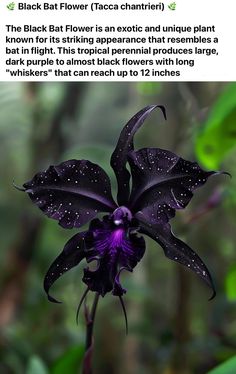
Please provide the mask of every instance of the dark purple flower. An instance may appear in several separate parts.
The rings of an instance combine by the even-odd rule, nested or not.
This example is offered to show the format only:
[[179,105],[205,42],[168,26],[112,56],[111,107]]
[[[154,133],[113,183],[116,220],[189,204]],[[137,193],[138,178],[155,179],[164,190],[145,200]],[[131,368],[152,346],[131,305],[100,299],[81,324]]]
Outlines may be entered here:
[[[50,166],[46,171],[36,174],[33,179],[23,185],[24,191],[28,193],[30,198],[48,217],[58,220],[59,224],[65,228],[79,228],[90,222],[88,230],[76,234],[67,242],[63,250],[50,267],[45,277],[44,288],[50,301],[57,302],[49,293],[51,287],[60,276],[77,265],[84,259],[89,263],[96,260],[96,270],[91,270],[88,266],[84,270],[83,282],[88,286],[87,290],[98,292],[102,296],[111,291],[113,295],[121,297],[126,291],[120,284],[120,275],[123,270],[131,272],[144,255],[145,249],[145,242],[142,234],[149,236],[159,244],[168,258],[184,265],[199,275],[211,288],[213,292],[212,298],[216,295],[211,276],[206,266],[197,254],[186,244],[173,235],[169,220],[175,216],[175,211],[186,207],[193,195],[194,190],[205,184],[208,178],[218,172],[202,170],[196,162],[187,161],[169,151],[156,148],[145,148],[138,150],[134,150],[133,139],[136,132],[141,126],[148,115],[156,108],[160,108],[166,120],[165,107],[156,105],[146,107],[133,116],[123,129],[121,133],[116,147],[111,157],[111,164],[116,176],[118,188],[117,203],[113,200],[109,177],[101,167],[86,160],[70,160],[55,166]],[[106,213],[102,219],[95,218],[101,211]],[[130,168],[131,174],[127,168],[127,162]],[[132,182],[130,187],[130,178]]]

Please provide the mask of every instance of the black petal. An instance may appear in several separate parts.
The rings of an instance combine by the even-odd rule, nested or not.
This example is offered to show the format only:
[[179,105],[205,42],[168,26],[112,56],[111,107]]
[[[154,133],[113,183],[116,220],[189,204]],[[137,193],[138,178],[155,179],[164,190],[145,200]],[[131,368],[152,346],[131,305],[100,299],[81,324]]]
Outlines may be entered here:
[[70,160],[55,166],[50,166],[46,171],[36,174],[32,180],[24,184],[25,191],[28,193],[32,201],[49,217],[59,221],[60,226],[66,228],[80,227],[96,216],[97,212],[109,212],[114,210],[116,205],[112,198],[109,178],[102,168],[86,160]]
[[145,218],[140,211],[136,216],[140,223],[140,232],[147,235],[160,244],[164,251],[166,257],[183,265],[193,271],[204,280],[213,292],[211,299],[215,296],[215,288],[209,271],[206,266],[201,259],[189,246],[173,235],[170,224],[161,225],[148,223]]
[[133,138],[138,129],[140,128],[148,115],[156,108],[160,108],[166,120],[166,115],[164,106],[158,105],[151,105],[144,108],[134,115],[125,126],[121,132],[117,145],[111,157],[111,165],[115,173],[117,179],[118,189],[117,200],[119,205],[126,205],[129,197],[129,186],[130,174],[126,167],[127,157],[128,153],[134,148],[133,143]]
[[57,279],[70,269],[78,265],[85,257],[85,249],[88,249],[90,246],[90,240],[86,238],[88,236],[87,232],[82,232],[75,235],[68,241],[64,247],[63,251],[61,253],[51,265],[45,277],[44,282],[44,289],[48,296],[48,299],[53,302],[59,302],[51,296],[50,297],[49,291],[51,287]]
[[172,152],[156,148],[145,148],[138,151],[133,151],[129,153],[128,159],[131,170],[133,183],[129,206],[133,213],[141,210],[145,216],[146,220],[159,224],[168,222],[175,214],[175,209],[183,209],[190,201],[193,195],[193,191],[205,184],[210,175],[218,173],[213,171],[208,172],[201,169],[199,165],[195,162],[187,161],[179,157]]

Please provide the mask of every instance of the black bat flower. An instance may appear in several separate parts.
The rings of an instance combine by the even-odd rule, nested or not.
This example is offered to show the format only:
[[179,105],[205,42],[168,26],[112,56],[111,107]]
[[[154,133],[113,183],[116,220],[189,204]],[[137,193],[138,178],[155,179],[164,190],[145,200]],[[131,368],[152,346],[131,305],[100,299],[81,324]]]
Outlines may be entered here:
[[[23,185],[24,191],[28,193],[30,198],[47,216],[58,221],[63,228],[80,228],[90,221],[89,229],[73,236],[66,244],[63,250],[50,267],[45,277],[44,288],[50,301],[59,302],[49,294],[50,288],[59,277],[85,259],[89,263],[96,260],[96,270],[91,270],[88,266],[84,270],[83,282],[87,285],[87,291],[94,291],[103,296],[110,291],[121,300],[123,306],[122,296],[126,291],[120,284],[120,275],[123,270],[131,272],[144,255],[145,249],[145,239],[139,234],[145,234],[157,242],[163,249],[166,257],[183,265],[195,272],[206,282],[213,292],[212,298],[216,295],[211,276],[206,266],[197,254],[186,244],[173,235],[169,221],[174,216],[176,210],[185,208],[192,198],[194,190],[204,185],[210,176],[219,173],[214,171],[203,171],[196,162],[187,161],[169,151],[156,148],[145,148],[138,150],[134,150],[133,138],[136,132],[141,126],[146,118],[155,108],[160,108],[166,120],[165,108],[160,105],[152,105],[146,107],[133,116],[123,129],[121,133],[116,147],[111,157],[111,164],[116,176],[118,188],[117,203],[113,200],[109,177],[101,167],[87,160],[69,160],[35,175],[33,179]],[[97,214],[103,212],[108,213],[101,219],[95,218]],[[130,178],[133,183],[130,188]],[[131,173],[127,169],[128,163]]]

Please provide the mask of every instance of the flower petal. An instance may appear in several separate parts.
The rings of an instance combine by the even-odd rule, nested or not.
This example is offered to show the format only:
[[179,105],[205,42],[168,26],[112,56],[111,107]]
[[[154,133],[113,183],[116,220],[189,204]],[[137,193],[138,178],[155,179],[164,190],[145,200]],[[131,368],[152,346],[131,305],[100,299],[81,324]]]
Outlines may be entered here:
[[129,186],[130,174],[126,167],[127,157],[128,153],[134,148],[133,143],[133,138],[138,129],[140,128],[148,115],[156,108],[160,108],[166,120],[166,115],[164,106],[158,105],[151,105],[144,108],[134,115],[125,126],[121,132],[117,145],[111,157],[111,165],[115,173],[117,179],[118,187],[117,200],[119,205],[126,205],[129,197]]
[[129,153],[128,158],[131,170],[133,183],[129,206],[132,212],[142,211],[151,222],[157,223],[168,222],[175,214],[175,209],[183,209],[190,201],[193,195],[193,191],[205,184],[210,175],[218,173],[213,171],[208,172],[201,169],[199,165],[195,162],[187,161],[179,157],[172,152],[156,148],[145,148],[138,151],[133,151]]
[[164,251],[166,257],[187,267],[188,268],[193,271],[205,281],[211,289],[212,289],[213,293],[210,299],[214,298],[215,294],[215,288],[209,271],[206,266],[201,259],[189,246],[173,235],[170,224],[161,225],[148,223],[142,213],[138,212],[136,216],[140,223],[140,232],[147,235],[160,244]]
[[89,290],[96,292],[103,296],[108,292],[110,292],[113,288],[113,279],[115,276],[114,269],[113,269],[109,267],[109,263],[104,260],[98,261],[98,265],[96,270],[90,270],[89,267],[85,268],[84,271],[83,282],[88,286]]
[[70,160],[55,166],[50,166],[46,171],[36,174],[32,180],[23,185],[30,198],[48,217],[58,220],[60,225],[65,228],[71,228],[75,227],[79,228],[93,218],[99,212],[109,212],[114,210],[116,206],[111,194],[111,188],[109,178],[105,171],[97,165],[85,160]]
[[66,272],[80,263],[85,257],[85,249],[91,246],[90,245],[89,237],[87,240],[87,232],[82,232],[75,235],[68,241],[64,247],[63,251],[61,253],[51,265],[45,277],[44,282],[44,289],[48,296],[48,299],[53,302],[59,302],[51,296],[50,297],[49,291],[51,287],[57,279],[61,276]]

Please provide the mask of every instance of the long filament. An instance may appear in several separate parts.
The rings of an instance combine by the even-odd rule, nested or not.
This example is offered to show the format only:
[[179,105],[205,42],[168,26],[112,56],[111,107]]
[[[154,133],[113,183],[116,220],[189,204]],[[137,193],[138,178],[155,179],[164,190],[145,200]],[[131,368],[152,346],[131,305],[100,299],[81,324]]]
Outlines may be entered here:
[[76,322],[78,326],[78,319],[81,306],[85,299],[89,290],[89,288],[87,288],[83,294],[77,308],[76,317]]
[[128,335],[128,322],[126,310],[124,302],[122,296],[119,296],[120,301],[124,315],[126,328],[126,335]]

